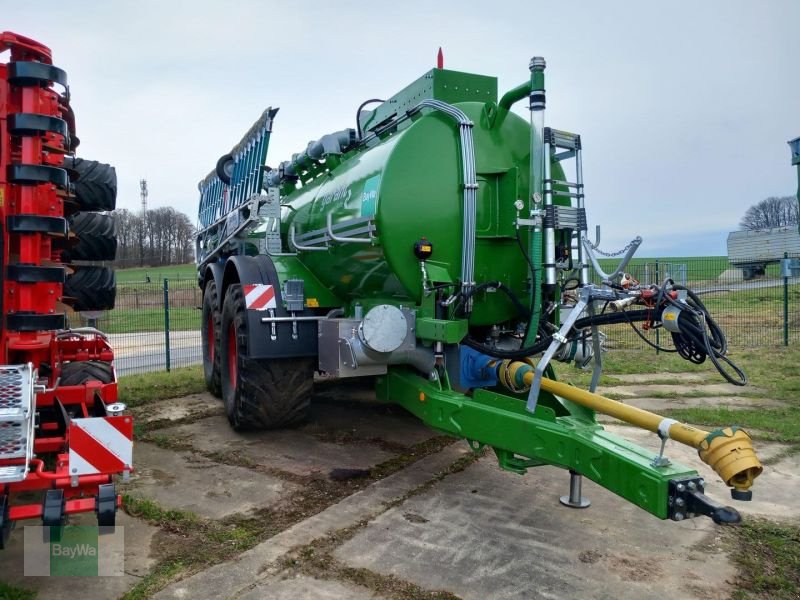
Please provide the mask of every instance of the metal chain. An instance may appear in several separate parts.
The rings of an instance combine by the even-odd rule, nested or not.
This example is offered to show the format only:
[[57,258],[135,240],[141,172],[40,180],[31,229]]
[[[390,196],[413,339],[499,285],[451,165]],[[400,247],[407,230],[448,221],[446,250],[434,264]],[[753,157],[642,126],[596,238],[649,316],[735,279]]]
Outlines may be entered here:
[[587,242],[592,249],[599,254],[606,257],[616,257],[625,254],[634,244],[635,240],[631,241],[627,246],[616,252],[606,252],[602,251],[599,247],[594,244],[587,238]]

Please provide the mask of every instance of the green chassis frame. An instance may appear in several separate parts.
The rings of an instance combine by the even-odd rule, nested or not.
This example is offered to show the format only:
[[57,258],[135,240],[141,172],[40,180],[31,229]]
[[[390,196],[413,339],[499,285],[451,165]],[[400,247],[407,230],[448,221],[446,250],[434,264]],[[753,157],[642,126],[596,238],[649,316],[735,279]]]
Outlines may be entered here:
[[698,476],[696,471],[675,463],[657,467],[652,464],[657,455],[606,431],[595,421],[593,411],[543,391],[535,413],[527,412],[524,399],[483,389],[475,389],[471,397],[450,389],[447,381],[428,381],[404,368],[391,368],[388,374],[378,379],[377,394],[379,399],[399,404],[431,427],[446,434],[467,439],[474,451],[487,445],[493,448],[503,469],[524,475],[528,468],[548,464],[571,470],[584,476],[661,519],[669,518],[669,481]]

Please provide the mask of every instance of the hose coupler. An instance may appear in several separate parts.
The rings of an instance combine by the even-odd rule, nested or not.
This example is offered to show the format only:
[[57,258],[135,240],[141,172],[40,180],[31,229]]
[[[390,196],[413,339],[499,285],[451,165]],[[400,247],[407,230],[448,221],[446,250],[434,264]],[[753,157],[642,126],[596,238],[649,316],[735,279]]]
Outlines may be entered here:
[[544,71],[546,67],[546,63],[544,57],[533,57],[530,62],[529,67],[531,74],[530,110],[535,111],[540,111],[545,109],[546,99],[544,84]]
[[530,60],[529,68],[532,72],[536,70],[540,71],[544,71],[546,67],[546,62],[544,58],[545,57],[535,56]]

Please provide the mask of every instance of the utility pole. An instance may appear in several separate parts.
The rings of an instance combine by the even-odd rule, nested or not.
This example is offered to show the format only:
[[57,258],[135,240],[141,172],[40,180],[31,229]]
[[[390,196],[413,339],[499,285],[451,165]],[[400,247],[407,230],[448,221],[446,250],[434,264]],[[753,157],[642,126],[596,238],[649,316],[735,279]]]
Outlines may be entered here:
[[141,209],[143,219],[145,217],[147,210],[147,203],[148,193],[147,180],[143,178],[139,181],[140,185]]
[[145,250],[144,244],[145,240],[147,209],[148,188],[146,178],[141,178],[139,184],[140,182],[141,212],[141,225],[139,229],[139,257],[140,267],[144,266]]

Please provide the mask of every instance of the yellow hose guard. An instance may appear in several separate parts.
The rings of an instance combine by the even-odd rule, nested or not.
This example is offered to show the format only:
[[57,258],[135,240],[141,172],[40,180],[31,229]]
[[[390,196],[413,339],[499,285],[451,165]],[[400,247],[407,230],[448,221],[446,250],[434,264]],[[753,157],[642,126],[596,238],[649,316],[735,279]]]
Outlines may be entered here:
[[[737,427],[724,428],[709,432],[609,398],[548,378],[542,378],[541,389],[580,405],[630,424],[668,437],[698,450],[700,458],[714,470],[732,490],[732,495],[739,499],[746,499],[756,477],[764,470],[753,448],[750,436],[743,430]],[[505,361],[498,361],[498,379],[505,387],[517,391],[515,383],[522,382],[529,387],[533,381],[534,370],[532,361]]]

